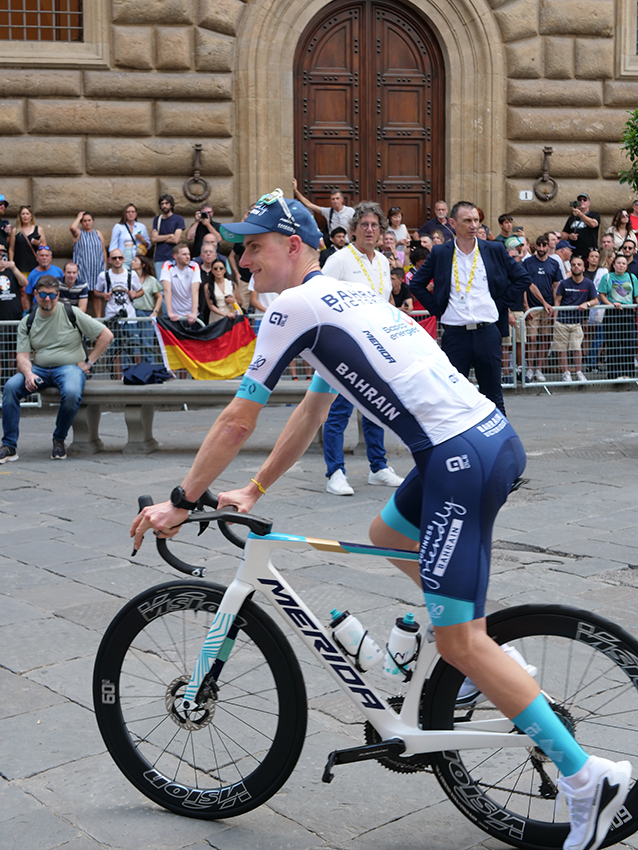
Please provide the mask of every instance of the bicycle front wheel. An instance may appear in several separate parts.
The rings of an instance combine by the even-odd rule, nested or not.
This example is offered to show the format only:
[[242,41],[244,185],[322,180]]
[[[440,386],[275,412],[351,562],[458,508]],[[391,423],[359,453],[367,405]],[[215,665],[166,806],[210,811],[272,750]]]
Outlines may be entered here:
[[283,785],[295,766],[303,746],[307,716],[306,692],[300,667],[290,645],[277,625],[251,601],[246,601],[235,620],[239,633],[220,677],[197,712],[185,712],[180,704],[194,665],[224,593],[223,587],[207,583],[186,581],[163,584],[146,591],[128,603],[110,624],[99,648],[94,669],[93,696],[98,725],[111,756],[130,782],[151,800],[180,815],[209,819],[240,815],[264,803]]
[[[621,627],[590,612],[564,606],[526,605],[501,611],[488,618],[488,633],[500,644],[507,643],[516,648],[529,664],[537,668],[536,680],[555,711],[587,753],[614,760],[628,759],[634,763],[638,749],[638,642]],[[569,830],[567,809],[557,805],[557,768],[538,747],[533,748],[450,751],[436,753],[431,756],[435,775],[454,804],[483,831],[513,846],[543,850],[561,848]],[[464,680],[462,674],[441,660],[435,669],[426,692],[425,728],[463,728],[463,722],[502,717],[489,701],[479,701],[469,708],[457,705],[457,695]],[[634,781],[623,809],[617,814],[603,847],[619,842],[638,829],[638,786]]]

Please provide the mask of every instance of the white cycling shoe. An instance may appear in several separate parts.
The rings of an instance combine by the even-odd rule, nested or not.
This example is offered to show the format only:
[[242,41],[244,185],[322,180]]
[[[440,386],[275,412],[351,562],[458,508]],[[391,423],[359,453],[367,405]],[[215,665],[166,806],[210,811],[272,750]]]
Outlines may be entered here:
[[571,830],[563,846],[563,850],[597,850],[605,839],[614,818],[623,805],[627,795],[631,781],[632,766],[628,761],[615,762],[591,755],[581,770],[573,776],[559,778],[558,785],[561,793],[566,799],[569,809]]
[[[466,677],[459,690],[456,701],[456,706],[463,706],[472,705],[487,699],[470,679]],[[522,655],[516,648],[506,643],[501,645],[501,649],[517,662],[531,677],[536,677],[538,670],[534,665],[528,664]]]

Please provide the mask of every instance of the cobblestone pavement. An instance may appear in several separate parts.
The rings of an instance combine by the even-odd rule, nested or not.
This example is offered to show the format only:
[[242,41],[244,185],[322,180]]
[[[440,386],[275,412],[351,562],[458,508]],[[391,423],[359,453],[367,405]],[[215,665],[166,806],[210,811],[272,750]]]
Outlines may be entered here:
[[[52,417],[24,416],[19,461],[0,467],[0,839],[3,848],[161,850],[242,850],[261,847],[270,850],[361,850],[496,848],[503,846],[483,834],[455,811],[432,776],[391,774],[372,762],[339,768],[331,786],[319,781],[326,756],[332,749],[361,742],[362,727],[342,697],[331,697],[332,683],[301,657],[310,698],[309,734],[300,762],[286,785],[267,805],[239,819],[211,822],[176,817],[156,807],[129,785],[107,755],[92,714],[90,687],[94,655],[106,625],[128,597],[175,574],[159,560],[150,539],[133,560],[127,531],[142,491],[162,500],[183,476],[212,419],[212,411],[157,413],[154,428],[163,450],[147,457],[125,456],[115,449],[125,440],[123,414],[103,414],[101,432],[108,450],[89,459],[49,460]],[[529,601],[570,603],[596,610],[637,632],[638,589],[637,468],[638,449],[637,394],[591,393],[512,398],[508,403],[510,417],[528,449],[527,485],[512,496],[497,519],[489,600],[492,608]],[[258,511],[275,519],[277,531],[364,541],[368,525],[389,495],[386,488],[368,486],[365,455],[347,456],[347,469],[356,494],[347,500],[326,494],[322,455],[311,451],[263,498]],[[318,615],[336,606],[356,611],[381,642],[398,613],[420,606],[420,591],[388,564],[369,564],[362,558],[303,553],[293,566],[293,579]],[[219,490],[249,480],[291,410],[265,410],[258,433],[219,482]],[[217,534],[207,533],[214,551],[208,564],[208,579],[227,581],[236,562],[236,552]],[[391,462],[402,475],[411,467],[407,453],[392,448]]]

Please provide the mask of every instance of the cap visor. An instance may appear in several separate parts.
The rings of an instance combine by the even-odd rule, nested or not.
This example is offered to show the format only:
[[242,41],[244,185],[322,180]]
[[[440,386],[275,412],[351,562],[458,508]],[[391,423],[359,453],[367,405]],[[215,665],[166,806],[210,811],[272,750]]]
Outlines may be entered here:
[[245,235],[251,235],[272,232],[267,228],[245,222],[240,222],[236,223],[230,223],[226,225],[222,224],[220,228],[222,236],[228,241],[237,243],[243,241]]

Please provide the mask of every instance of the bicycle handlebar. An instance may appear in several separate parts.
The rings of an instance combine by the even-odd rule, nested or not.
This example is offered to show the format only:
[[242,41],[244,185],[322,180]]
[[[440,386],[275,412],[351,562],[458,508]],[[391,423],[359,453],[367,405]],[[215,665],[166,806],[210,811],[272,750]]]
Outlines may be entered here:
[[[256,534],[262,536],[271,532],[273,522],[269,520],[249,514],[240,514],[233,506],[217,510],[218,499],[207,489],[198,502],[201,507],[212,507],[214,511],[196,510],[190,512],[183,524],[197,522],[201,525],[199,534],[203,533],[212,521],[216,521],[221,532],[233,545],[243,549],[246,542],[228,527],[228,523],[246,526]],[[157,550],[161,557],[171,566],[181,572],[194,577],[203,577],[205,573],[205,568],[191,565],[181,559],[168,549],[168,539],[156,537]],[[154,504],[152,497],[148,495],[138,497],[139,510]]]

